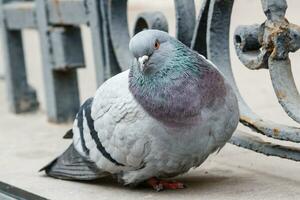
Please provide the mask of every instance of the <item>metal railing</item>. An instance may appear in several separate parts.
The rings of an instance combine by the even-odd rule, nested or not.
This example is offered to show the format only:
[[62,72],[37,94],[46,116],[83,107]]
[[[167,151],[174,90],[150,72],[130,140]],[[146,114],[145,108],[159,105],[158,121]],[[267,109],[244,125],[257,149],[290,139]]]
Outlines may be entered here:
[[[27,83],[23,49],[22,44],[21,30],[27,28],[37,29],[40,34],[48,119],[54,122],[65,122],[73,119],[79,107],[79,96],[76,69],[85,65],[79,25],[84,24],[90,26],[93,43],[93,50],[96,68],[97,84],[99,85],[108,78],[117,73],[128,68],[131,58],[128,48],[130,38],[127,20],[127,0],[38,0],[34,1],[10,0],[2,0],[0,6],[2,39],[6,61],[6,78],[10,107],[12,111],[16,113],[25,112],[37,109],[38,103],[35,90]],[[296,143],[300,143],[300,128],[287,126],[266,120],[254,113],[243,99],[237,88],[231,68],[229,49],[229,33],[232,7],[235,0],[204,0],[197,20],[196,21],[194,0],[174,0],[176,15],[176,37],[185,44],[205,56],[217,65],[230,82],[238,97],[241,116],[240,122],[261,134],[274,139],[289,141]],[[239,26],[236,30],[233,37],[237,55],[243,64],[250,69],[255,70],[263,68],[269,69],[274,89],[280,103],[289,116],[297,122],[300,122],[300,98],[293,79],[288,53],[296,51],[300,46],[300,28],[294,24],[290,24],[284,17],[287,6],[286,0],[261,0],[263,9],[267,19],[264,23],[250,26]],[[300,161],[300,149],[266,142],[261,139],[250,134],[237,131],[229,142],[262,153]],[[134,29],[134,33],[147,28],[154,28],[167,31],[169,26],[162,12],[146,12],[138,15]]]

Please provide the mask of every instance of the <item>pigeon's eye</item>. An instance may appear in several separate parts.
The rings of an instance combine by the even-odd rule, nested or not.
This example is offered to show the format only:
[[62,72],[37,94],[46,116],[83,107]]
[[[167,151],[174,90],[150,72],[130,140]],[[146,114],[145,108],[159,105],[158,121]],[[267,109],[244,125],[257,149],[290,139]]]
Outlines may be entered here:
[[160,46],[160,44],[157,40],[154,45],[155,49],[158,49]]

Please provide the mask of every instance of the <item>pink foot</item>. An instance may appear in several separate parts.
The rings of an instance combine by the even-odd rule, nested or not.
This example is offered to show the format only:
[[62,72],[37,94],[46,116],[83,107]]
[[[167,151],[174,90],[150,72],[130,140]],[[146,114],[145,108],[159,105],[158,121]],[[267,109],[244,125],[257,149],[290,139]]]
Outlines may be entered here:
[[159,191],[166,189],[174,190],[177,189],[182,189],[186,187],[183,183],[178,182],[174,181],[170,181],[160,180],[156,178],[150,178],[147,182],[154,190]]

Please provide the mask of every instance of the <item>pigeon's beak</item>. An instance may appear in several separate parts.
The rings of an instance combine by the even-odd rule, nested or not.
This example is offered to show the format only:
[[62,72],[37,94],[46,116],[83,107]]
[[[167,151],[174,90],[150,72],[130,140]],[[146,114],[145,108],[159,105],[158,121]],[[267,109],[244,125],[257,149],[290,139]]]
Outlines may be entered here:
[[143,72],[145,70],[146,62],[148,61],[149,57],[150,56],[145,55],[143,56],[138,58],[139,66],[141,71]]

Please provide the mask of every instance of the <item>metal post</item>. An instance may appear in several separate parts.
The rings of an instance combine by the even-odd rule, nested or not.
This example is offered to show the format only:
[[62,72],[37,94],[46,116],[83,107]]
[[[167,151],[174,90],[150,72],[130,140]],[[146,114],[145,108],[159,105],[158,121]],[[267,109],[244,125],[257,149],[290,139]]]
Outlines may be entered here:
[[17,113],[25,112],[35,110],[37,109],[39,104],[37,98],[35,90],[29,85],[27,81],[25,61],[23,49],[22,37],[21,30],[10,30],[7,28],[4,14],[3,9],[3,4],[11,2],[9,0],[2,0],[0,3],[0,12],[2,44],[3,51],[4,55],[5,75],[9,107],[12,112]]
[[73,120],[78,110],[80,104],[79,97],[79,93],[77,81],[77,76],[76,69],[72,68],[71,69],[59,70],[55,69],[55,62],[53,59],[53,52],[55,51],[52,41],[50,37],[52,29],[53,28],[48,25],[46,2],[45,0],[36,0],[36,11],[38,30],[39,30],[41,47],[43,66],[44,83],[45,87],[46,95],[47,112],[49,121],[56,122],[65,122]]

